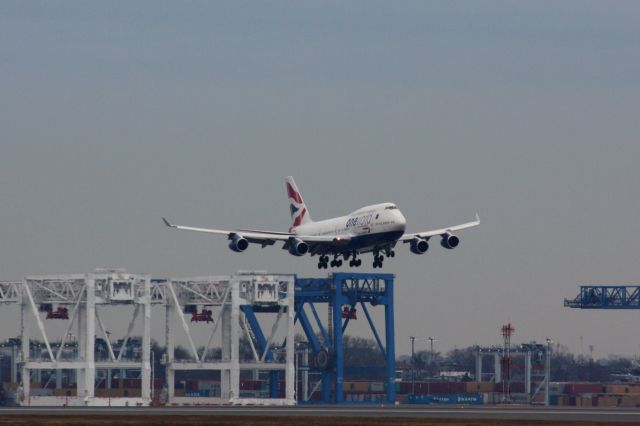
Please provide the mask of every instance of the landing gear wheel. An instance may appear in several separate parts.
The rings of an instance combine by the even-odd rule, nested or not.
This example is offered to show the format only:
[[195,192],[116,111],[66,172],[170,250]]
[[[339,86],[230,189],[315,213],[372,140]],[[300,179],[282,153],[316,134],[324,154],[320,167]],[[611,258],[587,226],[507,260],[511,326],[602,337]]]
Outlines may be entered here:
[[357,267],[361,266],[362,261],[360,260],[362,259],[357,259],[355,263],[356,268]]
[[336,266],[339,267],[341,267],[343,263],[343,261],[341,260],[336,260],[335,263],[336,261]]
[[318,260],[318,265],[317,263],[318,269],[327,269],[328,267],[329,257],[325,255],[321,255]]

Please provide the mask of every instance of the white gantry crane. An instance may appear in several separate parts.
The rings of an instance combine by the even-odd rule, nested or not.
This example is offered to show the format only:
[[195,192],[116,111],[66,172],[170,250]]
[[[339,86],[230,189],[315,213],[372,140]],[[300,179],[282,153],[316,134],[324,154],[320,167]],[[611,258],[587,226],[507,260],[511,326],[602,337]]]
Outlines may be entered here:
[[[262,273],[249,273],[230,276],[183,278],[175,278],[164,282],[166,303],[166,344],[167,398],[169,403],[218,403],[288,405],[295,404],[294,381],[294,291],[295,276],[291,275],[270,275]],[[189,394],[175,395],[175,371],[200,371],[202,376],[215,371],[219,371],[220,383],[219,391],[212,389],[206,397],[195,397]],[[277,390],[281,372],[284,372],[284,392],[272,392],[267,395],[243,395],[240,390],[240,370],[250,372],[252,377],[257,378],[261,372],[269,374],[270,388]],[[175,359],[175,338],[180,332],[187,338],[190,355],[188,359]],[[204,344],[196,345],[195,327],[208,327]],[[241,358],[239,348],[243,336],[250,347],[251,357]],[[271,327],[269,335],[265,337],[262,328],[266,323]],[[257,320],[258,313],[263,321]]]
[[[295,404],[294,381],[294,276],[259,273],[240,273],[236,275],[152,280],[149,275],[133,274],[114,269],[85,274],[41,276],[30,276],[21,281],[0,282],[0,305],[17,304],[20,308],[20,335],[21,349],[17,360],[22,374],[17,394],[21,405],[84,405],[88,406],[149,405],[152,399],[151,325],[163,322],[152,317],[152,305],[164,307],[166,354],[161,358],[166,367],[166,382],[163,401],[171,403],[220,403],[286,405]],[[199,395],[175,394],[175,371],[202,372],[219,372],[219,388],[203,397]],[[248,371],[252,378],[269,375],[270,393],[240,393],[240,371]],[[131,389],[114,397],[112,386],[113,373],[124,378],[123,371],[139,371],[139,389]],[[51,395],[31,389],[31,382],[39,383],[43,371],[50,371],[49,380],[55,379],[55,393]],[[188,347],[189,358],[176,359],[175,354],[176,336]],[[251,356],[240,357],[241,340],[250,347]],[[75,389],[62,388],[64,373],[68,383],[75,383]],[[263,334],[262,327],[271,328],[268,335]],[[30,337],[36,327],[38,336]]]

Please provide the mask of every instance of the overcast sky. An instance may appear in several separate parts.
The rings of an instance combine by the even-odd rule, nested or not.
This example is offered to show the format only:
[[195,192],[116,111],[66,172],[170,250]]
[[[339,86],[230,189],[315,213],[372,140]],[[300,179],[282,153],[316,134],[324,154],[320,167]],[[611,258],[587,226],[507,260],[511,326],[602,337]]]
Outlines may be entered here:
[[[397,354],[410,352],[409,335],[437,337],[436,350],[499,343],[499,327],[510,320],[516,328],[514,343],[551,338],[577,352],[593,344],[595,356],[640,354],[639,311],[576,311],[563,307],[563,298],[577,295],[579,283],[640,283],[640,3],[633,1],[516,2],[512,1],[366,1],[88,2],[0,2],[0,280],[35,274],[87,272],[104,265],[160,276],[216,275],[256,268],[318,277],[315,259],[293,257],[276,247],[232,253],[223,237],[175,232],[162,227],[161,217],[196,226],[285,230],[291,225],[283,178],[293,174],[314,219],[338,216],[370,203],[395,201],[406,217],[409,232],[461,223],[480,213],[482,226],[463,232],[459,249],[446,251],[436,243],[425,256],[413,256],[405,245],[397,247],[398,256],[385,262],[384,271],[396,274]],[[3,323],[12,320],[11,308],[1,307]],[[3,326],[0,339],[19,333]],[[354,331],[365,333],[361,320]],[[370,255],[362,261],[371,270]]]

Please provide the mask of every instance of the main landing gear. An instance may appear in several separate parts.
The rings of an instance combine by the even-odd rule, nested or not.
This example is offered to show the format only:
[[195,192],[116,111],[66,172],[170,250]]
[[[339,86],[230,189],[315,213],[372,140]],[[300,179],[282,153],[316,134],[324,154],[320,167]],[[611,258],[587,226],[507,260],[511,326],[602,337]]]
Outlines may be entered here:
[[318,265],[318,269],[327,269],[329,265],[333,268],[334,267],[338,267],[342,266],[343,262],[340,258],[339,260],[339,254],[334,254],[334,259],[329,262],[329,256],[327,255],[321,255],[319,258]]
[[[321,255],[319,258],[318,265],[318,269],[327,269],[328,267],[329,257],[326,255]],[[334,266],[332,261],[332,267]]]
[[[330,266],[333,268],[343,266],[343,260],[345,261],[349,260],[349,267],[358,267],[362,265],[362,260],[357,258],[357,254],[355,253],[333,253],[333,260],[329,261],[329,256],[325,254],[320,256],[317,265],[319,269],[326,269]],[[374,251],[374,257],[373,268],[382,268],[385,256],[381,255],[379,251]],[[395,252],[391,249],[385,249],[384,254],[388,257],[395,257]],[[339,259],[341,255],[343,259]]]
[[349,263],[350,266],[353,267],[358,267],[360,266],[362,262],[361,259],[359,259],[353,258]]
[[374,257],[373,268],[382,268],[384,259],[385,258],[377,253],[373,255],[375,256]]

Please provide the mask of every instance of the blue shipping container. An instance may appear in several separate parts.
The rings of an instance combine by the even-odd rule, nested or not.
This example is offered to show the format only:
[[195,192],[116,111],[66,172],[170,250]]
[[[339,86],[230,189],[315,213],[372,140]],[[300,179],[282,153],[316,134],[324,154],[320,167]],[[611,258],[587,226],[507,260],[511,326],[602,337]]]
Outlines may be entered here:
[[205,390],[188,390],[185,392],[185,396],[188,397],[208,397],[209,395],[209,390],[203,389]]
[[463,394],[450,394],[428,395],[408,395],[408,404],[454,404],[477,405],[481,405],[484,403],[483,396],[477,393],[467,393]]

